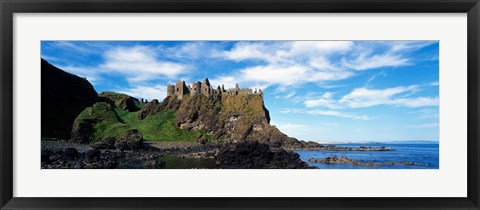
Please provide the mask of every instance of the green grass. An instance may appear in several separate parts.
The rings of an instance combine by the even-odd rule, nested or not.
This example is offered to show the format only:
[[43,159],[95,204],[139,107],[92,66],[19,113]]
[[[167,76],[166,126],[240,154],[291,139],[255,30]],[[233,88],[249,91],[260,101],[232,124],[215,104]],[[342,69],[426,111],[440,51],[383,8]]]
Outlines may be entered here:
[[76,124],[82,121],[92,121],[96,122],[93,127],[95,131],[93,135],[97,140],[101,139],[105,137],[119,137],[123,135],[127,130],[132,129],[132,127],[125,123],[115,112],[111,110],[111,105],[107,103],[103,102],[97,102],[91,107],[86,108],[75,120]]
[[213,139],[211,136],[201,131],[189,131],[183,130],[177,127],[174,123],[175,116],[175,112],[171,112],[163,110],[152,116],[147,116],[144,120],[139,120],[136,116],[137,112],[128,112],[119,108],[116,108],[115,111],[122,120],[133,128],[138,129],[143,136],[145,140],[156,141],[196,141],[203,135],[209,140]]
[[127,130],[134,129],[140,130],[145,140],[156,141],[197,141],[202,135],[210,141],[213,137],[199,130],[195,131],[188,131],[178,128],[174,123],[176,113],[164,110],[159,112],[153,116],[147,116],[144,120],[139,120],[136,116],[138,112],[129,112],[117,107],[112,109],[110,104],[103,102],[99,102],[90,107],[86,108],[76,119],[77,123],[84,121],[92,121],[96,122],[93,127],[95,131],[93,135],[96,140],[99,140],[105,137],[121,137]]

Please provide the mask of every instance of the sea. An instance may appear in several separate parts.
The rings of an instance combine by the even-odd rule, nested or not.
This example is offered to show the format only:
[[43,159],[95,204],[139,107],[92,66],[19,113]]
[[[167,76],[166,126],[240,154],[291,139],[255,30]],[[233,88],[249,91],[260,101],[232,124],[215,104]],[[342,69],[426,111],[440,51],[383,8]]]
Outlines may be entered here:
[[[375,143],[373,144],[334,144],[339,146],[356,147],[364,146],[367,147],[379,147],[383,146],[394,149],[394,151],[344,151],[322,150],[299,150],[293,151],[299,154],[301,159],[309,164],[309,165],[318,167],[321,169],[439,169],[439,143],[396,144],[386,143]],[[349,164],[328,164],[307,162],[309,158],[321,159],[333,156],[342,157],[346,157],[353,160],[365,162],[371,162],[378,163],[380,166],[357,166]],[[396,164],[394,165],[382,164],[389,161],[400,162],[405,161],[417,163],[420,165],[406,165]]]

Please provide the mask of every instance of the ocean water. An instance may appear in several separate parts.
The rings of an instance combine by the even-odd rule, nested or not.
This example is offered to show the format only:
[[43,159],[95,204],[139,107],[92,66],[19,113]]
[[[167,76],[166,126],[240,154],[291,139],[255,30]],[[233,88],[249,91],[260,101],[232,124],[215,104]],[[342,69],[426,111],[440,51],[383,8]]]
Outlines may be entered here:
[[[317,151],[301,150],[293,151],[299,154],[301,159],[309,164],[309,165],[319,167],[322,169],[439,169],[439,144],[381,144],[377,143],[375,144],[336,144],[341,146],[356,147],[362,146],[371,147],[379,147],[383,146],[395,149],[395,151],[337,151],[321,150]],[[373,162],[381,164],[381,165],[375,167],[363,166],[354,166],[350,164],[332,164],[312,163],[307,161],[310,158],[322,159],[330,156],[345,157],[353,160],[365,162]],[[386,165],[381,163],[390,161],[401,162],[406,161],[424,164],[420,166],[414,165]]]

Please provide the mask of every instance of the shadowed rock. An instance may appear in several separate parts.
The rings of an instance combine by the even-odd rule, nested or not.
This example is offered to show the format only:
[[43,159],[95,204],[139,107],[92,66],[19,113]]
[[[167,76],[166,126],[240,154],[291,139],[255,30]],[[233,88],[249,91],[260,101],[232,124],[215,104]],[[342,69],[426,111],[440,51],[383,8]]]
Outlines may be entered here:
[[95,103],[97,99],[97,93],[87,79],[76,76],[66,72],[54,66],[42,59],[41,62],[41,137],[44,138],[70,139],[72,126],[76,117],[87,107]]
[[281,149],[272,150],[268,144],[259,143],[256,141],[249,141],[233,144],[227,144],[220,149],[216,157],[220,168],[235,169],[296,169],[311,168],[305,162],[301,161],[298,154]]

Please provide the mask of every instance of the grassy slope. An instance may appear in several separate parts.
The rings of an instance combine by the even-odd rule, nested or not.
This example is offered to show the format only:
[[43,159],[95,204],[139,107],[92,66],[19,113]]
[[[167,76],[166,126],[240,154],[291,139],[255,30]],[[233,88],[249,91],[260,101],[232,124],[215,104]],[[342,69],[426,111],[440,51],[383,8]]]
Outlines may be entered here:
[[[97,141],[105,137],[121,137],[127,130],[134,129],[140,130],[145,140],[156,141],[197,141],[202,135],[211,141],[211,136],[201,131],[188,131],[180,129],[174,124],[175,112],[163,110],[153,116],[147,116],[144,120],[139,120],[136,116],[138,112],[129,112],[117,107],[116,106],[113,110],[108,103],[103,102],[99,102],[90,107],[87,108],[77,117],[76,122],[87,121],[95,121],[94,128],[94,136]],[[140,103],[136,106],[142,107],[145,105]]]
[[144,120],[139,120],[136,116],[136,112],[128,112],[119,108],[116,108],[115,111],[122,120],[127,124],[134,128],[139,130],[143,135],[146,140],[159,141],[196,141],[201,135],[205,135],[208,139],[208,135],[205,134],[199,131],[186,131],[179,128],[174,124],[173,120],[175,117],[175,113],[163,110],[153,116],[147,116]]

